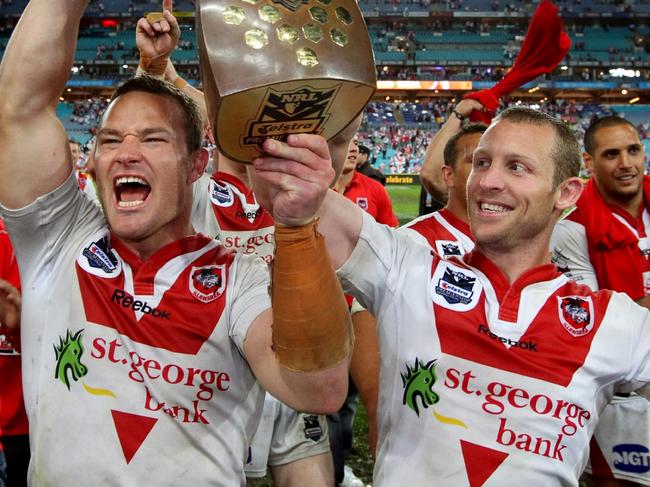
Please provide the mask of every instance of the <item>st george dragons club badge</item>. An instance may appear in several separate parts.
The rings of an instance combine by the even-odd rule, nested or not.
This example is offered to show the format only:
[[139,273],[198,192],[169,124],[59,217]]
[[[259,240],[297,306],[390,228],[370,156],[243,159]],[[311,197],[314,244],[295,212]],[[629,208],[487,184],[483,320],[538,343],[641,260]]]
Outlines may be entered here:
[[558,312],[560,321],[566,330],[574,337],[581,337],[586,335],[592,330],[594,323],[594,312],[593,303],[591,297],[577,296],[558,296]]
[[212,302],[220,297],[225,288],[225,265],[210,265],[201,267],[192,267],[190,274],[189,285],[191,294],[200,301],[206,303]]

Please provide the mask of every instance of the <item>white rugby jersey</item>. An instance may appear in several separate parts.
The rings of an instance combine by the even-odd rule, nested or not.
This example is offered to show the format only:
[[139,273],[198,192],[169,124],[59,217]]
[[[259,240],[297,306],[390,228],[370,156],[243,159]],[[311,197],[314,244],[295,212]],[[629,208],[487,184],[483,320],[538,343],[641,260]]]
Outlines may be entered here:
[[274,249],[274,219],[257,201],[252,190],[245,185],[242,181],[233,175],[221,172],[217,172],[211,177],[207,175],[202,176],[194,185],[194,200],[192,214],[192,225],[201,232],[220,240],[225,247],[247,255],[257,255],[261,257],[268,263],[272,262]]
[[351,291],[377,318],[381,355],[380,388],[378,406],[379,442],[374,474],[375,486],[483,486],[528,485],[533,486],[576,485],[586,462],[589,441],[600,412],[616,391],[638,390],[650,380],[650,314],[623,295],[606,291],[594,293],[586,287],[570,281],[550,264],[529,270],[511,285],[495,265],[476,251],[464,259],[442,260],[427,247],[364,216],[362,232],[352,256],[338,272],[346,291]]
[[87,486],[92,485],[245,485],[243,469],[249,439],[258,423],[264,396],[244,357],[243,342],[251,322],[269,306],[267,270],[262,262],[226,252],[216,241],[200,234],[166,245],[144,263],[108,232],[101,211],[78,191],[73,175],[60,187],[21,210],[3,210],[5,221],[14,239],[23,285],[22,339],[24,359],[25,402],[30,422],[32,458],[29,473],[29,485]]

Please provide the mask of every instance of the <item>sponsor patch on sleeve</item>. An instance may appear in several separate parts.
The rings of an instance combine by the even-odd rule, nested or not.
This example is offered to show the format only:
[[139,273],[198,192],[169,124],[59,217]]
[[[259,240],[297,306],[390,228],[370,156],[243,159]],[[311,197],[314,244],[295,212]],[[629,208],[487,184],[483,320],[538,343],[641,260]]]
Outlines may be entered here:
[[84,245],[80,254],[77,258],[77,262],[84,271],[96,276],[106,278],[113,278],[119,275],[122,269],[121,261],[110,245],[110,240],[108,230],[104,229],[98,232],[89,239]]
[[455,265],[445,261],[440,261],[433,274],[430,285],[432,297],[434,303],[448,309],[456,311],[467,311],[473,309],[477,304],[482,292],[482,285],[475,274],[469,270]]

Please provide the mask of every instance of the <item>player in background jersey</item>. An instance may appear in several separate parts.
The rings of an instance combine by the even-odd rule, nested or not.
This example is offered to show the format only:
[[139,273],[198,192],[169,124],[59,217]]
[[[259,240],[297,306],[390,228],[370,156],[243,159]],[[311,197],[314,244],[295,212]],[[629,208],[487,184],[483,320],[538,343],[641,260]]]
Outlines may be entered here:
[[[342,194],[372,216],[377,222],[394,227],[398,225],[398,221],[393,210],[391,201],[387,191],[381,183],[355,170],[359,151],[356,135],[349,143],[347,150],[347,155],[338,180],[335,186],[335,190]],[[353,124],[358,128],[362,117],[358,118]]]
[[[472,155],[487,127],[482,124],[470,124],[460,128],[455,134],[450,135],[444,146],[443,157],[443,163],[440,169],[443,181],[447,188],[448,195],[446,207],[434,213],[417,218],[405,225],[403,229],[414,237],[423,240],[442,257],[453,256],[461,256],[473,250],[474,242],[470,231],[468,219],[466,186],[468,177],[472,168]],[[443,137],[449,132],[445,131],[443,135],[435,137]],[[430,158],[427,162],[432,163]]]
[[20,278],[12,245],[3,223],[0,218],[0,455],[6,458],[6,468],[0,468],[0,486],[14,487],[25,486],[27,481],[27,468],[29,461],[29,426],[24,407],[21,377],[20,336],[14,331],[19,327],[21,302],[20,295]]
[[358,144],[358,152],[356,164],[356,170],[365,175],[375,180],[384,186],[386,185],[386,176],[379,170],[372,166],[369,159],[370,155],[370,150],[367,146]]
[[[332,456],[329,447],[327,423],[324,416],[297,412],[279,401],[270,394],[266,394],[262,419],[252,439],[245,471],[248,478],[258,478],[266,476],[268,466],[275,484],[279,486],[300,486],[306,483],[315,487],[328,487],[334,483]],[[269,263],[273,261],[273,218],[257,201],[251,188],[246,165],[233,161],[215,149],[214,156],[217,169],[212,175],[204,174],[194,185],[194,203],[192,213],[192,223],[196,230],[210,236],[218,238],[225,247],[244,254],[259,256]],[[162,55],[168,59],[164,78],[178,87],[196,101],[207,125],[207,110],[203,93],[190,85],[179,76],[169,57],[173,47]],[[157,32],[147,18],[139,19],[136,29],[136,42],[141,52],[152,52]],[[356,130],[355,126],[347,128],[329,143],[331,158],[341,157],[341,153]],[[171,19],[171,29],[178,29],[176,19]],[[148,74],[145,69],[139,67],[140,74]],[[207,134],[212,138],[212,132],[208,129]]]
[[[594,120],[585,133],[583,161],[591,176],[574,210],[556,225],[551,242],[554,262],[573,279],[595,290],[606,289],[625,293],[641,305],[650,309],[650,177],[644,175],[645,155],[643,145],[633,124],[618,116],[609,116]],[[616,396],[603,415],[592,440],[590,459],[587,471],[591,473],[590,485],[602,486],[650,485],[650,465],[629,461],[625,452],[646,451],[650,446],[650,408],[645,399],[634,394]]]
[[[376,380],[372,372],[377,370],[373,365],[378,361],[376,341],[375,318],[347,294],[355,335],[355,345],[350,366],[351,381],[348,396],[338,413],[328,416],[336,480],[343,485],[359,485],[361,482],[350,467],[345,465],[345,461],[352,447],[353,437],[353,425],[357,407],[358,394],[363,398],[369,420],[369,441],[372,451],[376,440],[376,422],[372,420],[376,414],[376,401],[366,399],[372,398],[372,390],[376,389]],[[381,183],[356,170],[359,153],[358,139],[356,135],[349,143],[346,157],[341,173],[334,189],[368,213],[379,223],[394,227],[399,223],[393,209],[389,194]],[[360,125],[361,115],[354,123],[355,130]]]
[[[276,252],[285,252],[287,238],[301,238],[304,244],[297,246],[315,272],[325,278],[315,299],[304,295],[313,283],[289,291],[290,297],[274,287],[274,310],[270,308],[268,268],[262,261],[228,252],[214,240],[195,233],[191,226],[192,185],[202,174],[208,157],[201,147],[201,119],[195,104],[170,84],[148,77],[136,78],[119,87],[101,120],[94,157],[94,170],[104,213],[80,194],[76,184],[65,132],[55,114],[56,102],[68,78],[76,46],[78,26],[88,2],[80,0],[34,0],[29,3],[13,33],[0,66],[0,84],[13,95],[0,101],[0,201],[5,222],[15,244],[23,288],[21,329],[26,407],[29,419],[32,454],[29,470],[29,484],[78,485],[130,484],[201,485],[214,481],[243,486],[248,442],[261,412],[264,388],[296,409],[326,413],[337,410],[346,394],[350,332],[344,299],[314,231],[313,217],[320,203],[312,204],[314,188],[330,184],[335,174],[330,165],[302,182],[286,181],[282,189],[273,188],[268,207],[282,228],[276,228]],[[318,315],[295,319],[292,329],[283,328],[282,303],[293,299],[318,307],[328,293],[333,301]],[[303,150],[320,158],[330,158],[325,141],[306,138]],[[170,43],[168,25],[159,32],[159,43]],[[304,335],[307,328],[319,335],[318,347]],[[293,338],[307,339],[308,354],[293,342]],[[171,2],[165,2],[165,20],[171,19]],[[298,274],[277,258],[273,275],[283,266]]]
[[[548,249],[553,228],[563,211],[575,204],[583,187],[578,175],[581,163],[579,147],[574,135],[561,121],[536,110],[512,107],[496,117],[481,138],[473,157],[473,169],[468,180],[468,205],[471,229],[476,241],[475,250],[461,258],[444,259],[403,233],[378,224],[344,198],[327,189],[320,220],[331,257],[346,291],[350,291],[376,315],[382,361],[378,410],[379,438],[373,485],[380,487],[398,485],[429,486],[433,479],[444,479],[445,485],[576,485],[587,460],[588,443],[603,409],[616,392],[636,391],[650,398],[650,313],[622,294],[605,291],[594,292],[562,275],[550,261]],[[268,156],[254,161],[256,176],[272,184],[297,172],[301,174],[330,163],[305,154],[298,168],[289,162],[300,157],[299,141],[290,137],[287,144],[269,140],[263,145]]]
[[480,102],[472,99],[462,99],[455,107],[447,117],[444,123],[431,140],[426,152],[423,164],[420,173],[421,183],[431,197],[440,203],[447,203],[448,191],[447,186],[443,178],[442,167],[444,163],[444,150],[448,140],[461,129],[464,121],[468,119],[473,110],[483,110],[484,108]]

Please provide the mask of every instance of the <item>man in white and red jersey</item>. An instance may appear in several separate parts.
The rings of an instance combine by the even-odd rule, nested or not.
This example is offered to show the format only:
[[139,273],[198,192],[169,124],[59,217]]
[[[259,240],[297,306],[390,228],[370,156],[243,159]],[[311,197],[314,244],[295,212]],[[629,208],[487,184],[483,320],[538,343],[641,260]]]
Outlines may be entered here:
[[[379,487],[399,485],[426,486],[576,485],[586,463],[589,440],[602,411],[615,392],[636,391],[650,397],[650,313],[624,295],[605,291],[596,292],[567,278],[550,262],[548,249],[552,230],[563,211],[575,204],[581,191],[579,146],[570,130],[559,120],[532,109],[514,108],[502,112],[485,131],[473,156],[473,169],[468,180],[468,205],[471,229],[476,241],[476,249],[462,258],[444,258],[400,232],[378,224],[340,195],[322,188],[327,194],[320,212],[320,226],[342,283],[376,316],[381,356],[378,451],[373,484]],[[291,137],[286,144],[268,140],[263,146],[269,156],[253,161],[258,177],[271,182],[299,173],[303,177],[329,162],[304,154]],[[298,168],[283,158],[303,163]]]
[[[261,420],[250,443],[245,469],[247,478],[259,478],[267,476],[267,465],[275,484],[279,486],[298,486],[307,482],[314,487],[329,487],[333,482],[332,458],[329,446],[327,422],[325,416],[295,411],[269,394],[265,394]],[[192,226],[199,232],[218,239],[224,247],[246,255],[257,255],[270,264],[274,256],[274,221],[272,215],[259,205],[251,188],[246,165],[235,162],[214,150],[216,171],[212,174],[205,174],[193,184]],[[207,122],[207,109],[204,94],[190,85],[179,76],[169,56],[175,47],[170,45],[170,50],[162,55],[167,58],[167,65],[163,75],[164,79],[174,84],[197,103],[202,114],[208,139],[213,137]],[[136,44],[143,55],[155,49],[156,31],[153,24],[144,17],[136,25]],[[152,75],[143,66],[139,66],[138,73]],[[173,29],[177,27],[176,19],[171,19]],[[334,141],[329,148],[334,149]]]
[[448,189],[447,205],[438,211],[415,219],[404,226],[404,230],[415,237],[422,239],[441,256],[461,256],[474,249],[474,242],[470,230],[468,221],[466,187],[467,179],[472,167],[472,156],[481,136],[487,128],[484,124],[471,124],[463,127],[448,139],[444,149],[444,163],[441,168],[442,178]]
[[29,426],[24,407],[22,386],[21,363],[19,336],[14,330],[20,317],[20,277],[12,245],[2,220],[0,218],[0,456],[4,454],[7,466],[5,471],[0,472],[0,485],[3,485],[3,478],[7,486],[26,486],[29,457]]
[[[466,184],[472,165],[472,155],[486,126],[481,124],[473,124],[462,127],[455,134],[448,130],[438,132],[431,143],[444,145],[442,171],[443,180],[448,189],[447,206],[441,210],[418,218],[405,225],[402,230],[418,240],[428,245],[443,257],[452,256],[461,256],[474,249],[474,242],[469,228],[467,211]],[[374,322],[369,321],[368,317],[354,313],[355,333],[363,338],[356,341],[350,368],[350,372],[362,398],[368,415],[370,448],[374,452],[376,448],[376,408],[378,397],[378,381],[380,360]],[[427,162],[434,163],[431,157]],[[365,317],[366,323],[360,322]],[[352,311],[356,311],[356,303]]]
[[[23,291],[21,326],[25,403],[29,419],[32,454],[29,470],[30,485],[245,485],[244,467],[250,438],[260,418],[264,388],[295,409],[326,413],[336,410],[345,397],[350,336],[346,305],[332,269],[320,257],[326,253],[312,222],[320,203],[313,199],[314,187],[328,186],[335,176],[332,167],[311,174],[307,182],[286,181],[267,204],[276,222],[276,257],[273,284],[273,310],[270,305],[268,268],[263,261],[230,252],[213,239],[195,232],[191,225],[192,185],[204,171],[208,155],[201,149],[202,119],[194,102],[168,83],[147,76],[131,79],[117,89],[99,125],[93,170],[104,212],[80,194],[76,184],[64,129],[55,116],[56,101],[67,80],[75,51],[79,22],[88,2],[84,0],[32,0],[21,17],[0,65],[0,84],[13,95],[0,100],[0,201],[5,222],[15,245]],[[279,289],[280,272],[300,275],[285,249],[289,240],[301,242],[291,249],[310,263],[306,269],[323,277],[319,282]],[[319,158],[329,158],[324,139],[301,139],[304,152]],[[317,316],[290,316],[289,301],[305,302],[318,309]],[[158,42],[168,44],[171,1],[165,1]],[[330,303],[319,309],[323,296]],[[304,341],[308,352],[294,343]],[[294,325],[286,327],[288,314]]]
[[[650,198],[650,178],[644,175],[645,155],[643,145],[633,124],[618,116],[608,116],[594,120],[585,133],[583,160],[591,176],[574,210],[556,225],[551,243],[553,259],[561,270],[577,282],[585,284],[594,290],[607,289],[624,293],[641,305],[650,308]],[[605,411],[592,439],[590,459],[587,471],[591,473],[590,484],[601,486],[650,485],[650,406],[644,398],[634,395],[617,395]],[[631,458],[646,458],[640,462]]]

